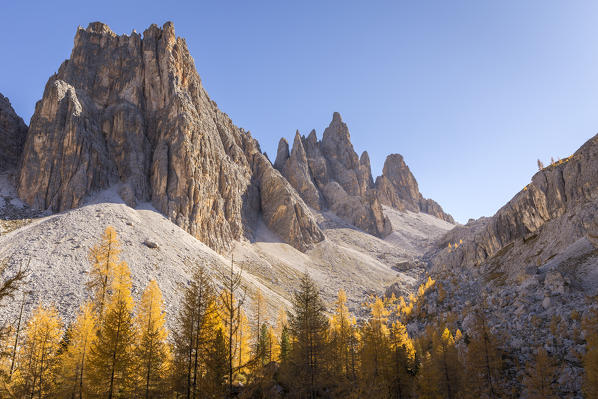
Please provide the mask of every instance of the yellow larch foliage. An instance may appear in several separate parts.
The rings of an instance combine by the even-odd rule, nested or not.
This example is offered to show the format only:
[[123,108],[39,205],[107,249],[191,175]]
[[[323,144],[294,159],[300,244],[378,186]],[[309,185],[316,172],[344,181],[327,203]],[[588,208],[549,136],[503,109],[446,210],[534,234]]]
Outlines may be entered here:
[[334,304],[335,306],[335,311],[331,319],[330,327],[335,331],[339,331],[350,324],[350,314],[347,306],[346,305],[347,299],[345,291],[341,288],[338,292],[337,299]]
[[235,344],[237,348],[236,351],[237,354],[236,361],[239,373],[244,374],[248,372],[246,365],[251,359],[251,344],[252,336],[251,327],[246,313],[241,308],[239,316],[239,325],[236,334],[236,340]]
[[428,291],[430,289],[435,285],[436,281],[429,276],[424,285],[424,291]]
[[381,333],[386,336],[389,332],[387,324],[388,320],[389,312],[384,305],[384,302],[378,297],[376,297],[373,303],[369,303],[368,305],[370,309],[370,318],[369,322],[374,330],[377,330]]
[[432,366],[435,370],[432,374],[436,378],[433,383],[437,385],[438,389],[442,396],[451,399],[460,398],[462,393],[463,377],[462,373],[463,367],[459,360],[458,352],[455,346],[455,338],[447,327],[445,328],[439,338],[434,338],[434,345],[435,349],[432,355]]
[[270,355],[270,361],[274,361],[278,359],[280,355],[280,349],[279,338],[276,334],[275,328],[269,325],[268,328],[268,351]]
[[41,398],[52,397],[56,392],[56,384],[58,379],[59,363],[58,353],[62,334],[62,323],[54,306],[46,307],[40,304],[33,312],[26,325],[24,332],[24,341],[17,353],[16,366],[12,379],[11,391],[14,397],[37,397]]
[[397,320],[392,324],[390,333],[391,337],[391,346],[393,350],[402,349],[404,352],[407,358],[411,362],[415,360],[415,347],[413,342],[409,336],[407,332],[406,328],[404,324]]
[[89,274],[89,279],[86,285],[90,291],[96,310],[101,317],[104,311],[104,307],[107,299],[110,293],[115,268],[119,264],[120,244],[118,240],[117,233],[113,227],[108,226],[101,238],[101,241],[90,250],[89,259],[92,265]]
[[90,386],[96,395],[107,397],[112,397],[117,395],[126,396],[131,394],[133,380],[134,352],[135,341],[138,337],[132,313],[134,305],[131,295],[131,281],[129,267],[124,261],[115,267],[111,291],[112,293],[106,304],[103,318],[100,322],[97,338],[92,346],[90,354],[90,362],[88,366]]
[[[355,324],[355,319],[351,315],[346,305],[347,299],[345,291],[340,288],[335,305],[335,310],[330,321],[330,333],[332,341],[332,351],[335,359],[334,363],[336,367],[337,372],[346,376],[352,374],[351,360],[352,362],[351,341]],[[380,303],[383,302],[379,299]]]
[[87,370],[90,349],[96,337],[97,319],[92,302],[88,302],[81,306],[75,322],[70,330],[70,338],[66,349],[61,356],[61,393],[66,396],[71,397],[87,397],[89,394]]
[[459,342],[463,337],[462,333],[460,329],[457,329],[455,333],[454,338],[455,343]]
[[135,390],[139,395],[143,394],[144,397],[156,397],[164,392],[170,367],[171,351],[166,341],[168,334],[165,324],[165,318],[163,298],[160,288],[155,280],[151,280],[143,293],[137,308],[137,314],[135,320],[138,337],[135,348]]

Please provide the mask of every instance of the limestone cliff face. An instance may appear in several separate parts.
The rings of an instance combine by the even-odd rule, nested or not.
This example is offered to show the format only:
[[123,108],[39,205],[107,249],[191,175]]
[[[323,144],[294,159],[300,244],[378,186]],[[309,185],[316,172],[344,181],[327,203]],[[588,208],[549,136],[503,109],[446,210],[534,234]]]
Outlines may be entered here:
[[[536,266],[542,264],[579,239],[586,237],[591,241],[597,221],[598,203],[598,135],[588,141],[570,157],[545,168],[534,175],[530,184],[517,194],[491,218],[483,218],[459,227],[448,233],[441,242],[442,249],[433,256],[432,261],[438,268],[451,267],[465,267],[479,265],[500,254],[505,254],[515,247],[520,268],[527,262]],[[448,250],[447,245],[461,242],[457,249]]]
[[21,154],[26,137],[27,131],[27,127],[21,118],[15,112],[7,98],[0,94],[0,171],[9,168],[15,167]]
[[87,29],[78,28],[71,56],[48,81],[42,99],[37,104],[24,148],[18,179],[18,195],[32,206],[60,211],[80,206],[86,195],[114,184],[119,184],[121,197],[132,206],[138,201],[149,201],[168,218],[217,251],[228,250],[232,241],[251,236],[253,227],[261,214],[268,226],[296,248],[304,250],[324,238],[307,206],[261,152],[257,141],[248,133],[236,127],[208,96],[197,73],[184,39],[176,37],[172,23],[168,22],[161,29],[154,24],[143,33],[117,36],[103,23],[91,23]]
[[419,192],[418,183],[400,154],[390,154],[385,161],[383,169],[383,174],[376,179],[376,185],[380,202],[384,205],[392,207],[399,210],[409,210],[415,212],[423,212],[444,220],[454,224],[454,220],[451,215],[444,212],[440,205],[431,199],[427,199]]
[[291,153],[285,139],[280,140],[275,166],[299,193],[307,204],[318,210],[328,209],[346,221],[374,235],[383,236],[390,233],[390,222],[384,216],[376,194],[371,172],[368,153],[362,154],[361,160],[355,153],[347,126],[342,120],[339,113],[334,112],[332,122],[324,131],[322,140],[318,141],[314,130],[305,138],[296,133]]
[[375,183],[372,176],[369,154],[365,151],[358,157],[351,142],[348,127],[342,120],[340,114],[335,112],[331,123],[325,130],[321,141],[318,141],[314,130],[305,138],[296,133],[291,153],[288,144],[284,137],[280,141],[275,166],[298,192],[309,206],[317,210],[328,209],[346,221],[372,234],[383,236],[390,232],[390,224],[383,214],[381,205],[386,205],[402,211],[424,212],[452,223],[455,221],[433,200],[425,199],[419,191],[417,182],[400,154],[389,155],[385,162],[383,175],[378,177]]

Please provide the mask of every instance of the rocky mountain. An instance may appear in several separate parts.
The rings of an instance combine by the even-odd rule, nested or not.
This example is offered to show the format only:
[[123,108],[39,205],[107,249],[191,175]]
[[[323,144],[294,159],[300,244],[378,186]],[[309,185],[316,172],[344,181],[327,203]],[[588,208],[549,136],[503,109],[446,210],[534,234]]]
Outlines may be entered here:
[[36,208],[62,211],[80,206],[86,196],[115,184],[126,203],[133,206],[138,202],[149,201],[172,221],[217,251],[229,250],[234,240],[251,237],[259,217],[286,242],[303,251],[324,238],[310,210],[282,176],[271,165],[249,133],[237,128],[208,96],[202,85],[184,40],[176,37],[172,23],[166,23],[161,30],[154,24],[143,33],[117,36],[103,23],[91,23],[87,29],[78,28],[71,56],[48,81],[42,99],[36,105],[25,144],[17,180],[18,195],[28,204]]
[[[358,158],[351,143],[348,129],[337,112],[319,142],[313,131],[307,139],[297,136],[292,152],[282,141],[274,168],[249,133],[235,126],[228,116],[219,110],[204,89],[184,40],[176,37],[172,23],[166,23],[161,29],[154,24],[142,34],[116,35],[107,25],[97,22],[77,31],[71,56],[47,82],[42,99],[37,103],[21,156],[16,178],[18,195],[30,207],[58,212],[79,207],[93,193],[116,185],[121,198],[130,206],[147,201],[176,224],[218,252],[230,251],[234,241],[255,239],[255,228],[261,220],[287,243],[304,252],[325,238],[316,221],[314,211],[329,210],[360,229],[380,237],[390,234],[391,224],[383,214],[381,203],[401,210],[424,211],[454,223],[437,205],[429,207],[419,192],[415,180],[406,167],[398,171],[411,179],[398,178],[391,169],[382,177],[387,195],[395,193],[401,201],[385,201],[373,181],[367,152]],[[413,193],[413,198],[401,196],[405,190]]]
[[[30,271],[31,304],[43,298],[54,302],[64,317],[71,316],[83,295],[88,264],[87,253],[106,226],[113,225],[122,238],[123,257],[131,266],[134,290],[138,294],[150,278],[156,278],[170,307],[178,304],[181,283],[188,281],[193,261],[207,265],[216,279],[234,255],[235,264],[244,269],[244,281],[250,291],[262,288],[273,312],[285,305],[303,272],[308,271],[319,282],[325,300],[332,301],[341,286],[345,287],[351,308],[358,311],[365,295],[379,293],[392,284],[406,295],[414,290],[424,271],[421,262],[415,267],[398,269],[397,264],[411,264],[454,224],[420,212],[416,207],[382,206],[372,175],[367,152],[358,158],[351,143],[348,129],[337,112],[319,142],[314,131],[307,138],[297,135],[291,152],[283,140],[275,165],[271,164],[249,132],[235,126],[206,94],[184,40],[176,37],[171,23],[150,26],[143,34],[117,35],[107,26],[98,22],[77,30],[71,56],[49,80],[27,128],[8,105],[0,108],[0,121],[12,121],[2,125],[2,138],[11,143],[6,170],[0,169],[0,259],[10,259],[8,273],[27,263]],[[7,315],[15,314],[11,303],[1,310]]]
[[[581,239],[591,240],[596,223],[595,216],[598,197],[598,136],[594,136],[571,156],[546,167],[534,175],[530,183],[492,217],[471,222],[464,226],[459,226],[445,236],[441,244],[446,247],[432,257],[433,264],[439,268],[467,267],[472,268],[488,263],[490,259],[504,256],[521,248],[528,248],[524,261],[525,267],[536,267],[542,265],[574,243]],[[448,243],[459,243],[457,248],[448,248]]]
[[[441,281],[451,299],[441,306],[432,306],[427,309],[430,315],[440,317],[449,311],[466,314],[473,308],[482,308],[495,331],[506,332],[507,344],[512,356],[524,364],[534,357],[534,348],[545,347],[560,363],[558,378],[561,395],[579,395],[583,368],[579,357],[586,351],[581,321],[589,314],[598,291],[598,136],[594,136],[570,157],[553,163],[536,173],[528,184],[492,217],[482,218],[457,227],[446,233],[425,257],[429,262],[429,271]],[[467,331],[469,320],[465,318],[462,328]]]
[[434,216],[454,224],[455,222],[452,216],[444,212],[440,205],[433,200],[424,198],[419,191],[418,184],[415,178],[404,161],[402,155],[398,154],[391,154],[386,158],[383,169],[383,174],[376,178],[375,185],[380,203],[401,210],[408,210],[416,212],[423,212]]
[[346,221],[374,235],[385,236],[390,233],[390,223],[383,215],[382,204],[402,211],[425,212],[454,224],[453,218],[444,212],[436,202],[424,198],[419,191],[417,182],[400,155],[396,154],[389,155],[384,166],[383,175],[377,178],[375,184],[372,176],[369,155],[365,150],[359,158],[351,142],[348,127],[343,121],[339,113],[335,112],[329,126],[324,130],[322,140],[318,141],[315,129],[306,137],[296,132],[291,152],[288,143],[283,137],[279,142],[277,155],[274,165],[286,178],[311,208],[319,210],[328,209]]
[[7,98],[0,94],[0,143],[3,143],[0,147],[0,171],[10,168],[15,167],[23,148],[27,132],[27,127],[21,118],[15,112]]

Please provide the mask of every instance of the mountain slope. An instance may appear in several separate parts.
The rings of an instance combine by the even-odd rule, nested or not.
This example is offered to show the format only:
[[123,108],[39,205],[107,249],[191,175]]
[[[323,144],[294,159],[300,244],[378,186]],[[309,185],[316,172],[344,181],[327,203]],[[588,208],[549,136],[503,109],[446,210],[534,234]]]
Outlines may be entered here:
[[[561,395],[579,395],[583,370],[579,359],[585,350],[581,320],[589,315],[598,292],[598,178],[598,135],[589,140],[571,156],[546,167],[534,175],[531,182],[493,216],[472,221],[464,226],[458,226],[444,235],[427,255],[430,273],[442,283],[450,299],[440,306],[431,305],[426,309],[432,317],[443,318],[449,312],[464,315],[470,314],[473,309],[480,309],[485,312],[494,330],[504,333],[507,341],[505,345],[512,357],[524,364],[533,358],[535,348],[543,347],[560,362],[558,379]],[[467,333],[472,318],[463,317],[462,330]]]
[[[127,261],[131,269],[133,281],[133,294],[137,297],[150,279],[155,278],[163,292],[170,322],[174,319],[182,290],[179,284],[185,284],[189,279],[193,262],[197,262],[207,267],[217,282],[230,265],[230,258],[220,255],[163,216],[148,203],[140,203],[135,209],[125,204],[117,193],[117,186],[88,197],[82,207],[47,216],[35,214],[13,197],[14,192],[4,174],[0,180],[0,188],[5,201],[0,207],[0,217],[22,222],[15,228],[0,232],[0,259],[9,259],[8,274],[27,264],[30,271],[27,286],[29,292],[28,309],[40,301],[55,303],[63,318],[70,319],[85,296],[85,284],[89,267],[88,254],[89,248],[97,243],[103,230],[109,225],[115,227],[122,244],[121,258]],[[328,303],[332,303],[340,287],[347,291],[350,309],[358,311],[365,295],[371,293],[381,294],[387,286],[399,282],[407,294],[415,289],[424,269],[398,271],[395,266],[412,259],[420,253],[407,246],[397,246],[390,236],[388,241],[370,235],[346,223],[332,213],[316,213],[320,227],[328,238],[304,253],[285,243],[262,222],[256,228],[254,242],[238,241],[233,243],[232,254],[236,268],[243,268],[244,283],[251,299],[257,287],[262,290],[268,303],[268,312],[274,319],[278,310],[287,306],[293,290],[302,274],[307,270],[320,286],[323,297]],[[416,214],[402,214],[403,220],[393,227],[399,232],[414,226],[427,233],[414,239],[429,249],[429,235],[439,235],[453,226],[435,218],[422,222]],[[6,320],[18,314],[18,303],[14,302],[0,309],[0,319]],[[11,203],[20,207],[19,220]],[[157,248],[149,248],[144,242],[157,243]],[[405,230],[404,234],[410,235],[412,230]],[[389,210],[395,214],[391,220],[400,212]]]

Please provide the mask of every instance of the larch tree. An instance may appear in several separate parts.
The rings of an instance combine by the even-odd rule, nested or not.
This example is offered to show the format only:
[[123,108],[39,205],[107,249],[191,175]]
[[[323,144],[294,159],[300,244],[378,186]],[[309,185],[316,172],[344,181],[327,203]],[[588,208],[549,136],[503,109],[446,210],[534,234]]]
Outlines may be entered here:
[[268,359],[268,363],[278,360],[279,352],[278,338],[276,335],[275,329],[270,325],[268,325],[267,334],[267,343]]
[[413,385],[413,377],[412,372],[414,368],[415,356],[415,347],[407,332],[406,327],[397,319],[392,325],[390,329],[390,347],[392,352],[392,356],[390,378],[390,389],[392,392],[392,398],[401,399],[410,397]]
[[214,339],[210,343],[207,349],[205,381],[205,386],[202,390],[202,397],[207,397],[217,399],[223,398],[230,394],[230,387],[225,383],[228,375],[228,350],[222,327],[216,331]]
[[88,397],[89,391],[88,385],[87,370],[90,349],[96,337],[97,317],[93,309],[93,304],[89,302],[81,306],[75,322],[70,329],[70,335],[67,347],[61,356],[61,393],[66,397],[82,399],[81,398]]
[[[273,356],[275,361],[282,362],[282,337],[283,329],[287,328],[286,329],[287,339],[288,342],[288,319],[286,310],[280,308],[278,312],[275,326],[273,336],[275,339],[273,350]],[[286,351],[285,355],[288,354],[289,347],[285,347]]]
[[[463,376],[462,374],[463,366],[460,362],[457,349],[455,345],[455,337],[450,332],[448,328],[445,328],[436,345],[434,358],[435,366],[439,371],[440,379],[440,388],[442,393],[449,399],[457,398],[461,397],[463,390]],[[461,335],[458,329],[456,335]]]
[[289,358],[292,379],[291,384],[301,397],[316,398],[327,382],[325,381],[326,363],[328,320],[325,314],[325,306],[320,296],[316,284],[306,272],[301,279],[298,288],[294,293],[292,299],[293,310],[288,314],[290,332],[292,339],[292,349]]
[[237,329],[236,346],[237,372],[244,375],[248,371],[246,366],[250,363],[252,351],[251,344],[252,335],[249,321],[243,309],[241,308],[239,318],[239,326]]
[[420,369],[418,373],[418,396],[422,398],[438,398],[457,399],[463,397],[463,366],[460,361],[457,349],[455,345],[455,338],[446,327],[436,328],[429,326],[426,330],[424,336],[420,338],[419,352],[421,353],[421,362]]
[[242,269],[235,273],[233,260],[231,258],[231,264],[228,272],[223,272],[221,276],[221,280],[223,284],[223,288],[220,293],[219,298],[221,317],[224,327],[223,331],[227,349],[227,381],[229,394],[232,394],[234,380],[237,372],[246,365],[236,365],[235,359],[238,357],[238,346],[235,341],[241,324],[241,310],[246,298],[246,292],[242,285]]
[[158,397],[166,392],[166,386],[170,365],[170,349],[166,341],[168,335],[165,324],[164,305],[160,288],[155,280],[151,280],[143,293],[137,308],[135,323],[139,336],[135,348],[135,357],[136,389],[137,395],[146,399]]
[[527,364],[526,370],[526,374],[523,381],[524,385],[524,389],[529,399],[554,399],[558,398],[555,385],[556,379],[556,369],[554,361],[544,348],[540,347],[537,351],[534,361]]
[[254,352],[255,358],[263,358],[262,354],[258,351],[265,349],[259,345],[262,343],[262,338],[261,336],[263,320],[265,315],[265,300],[262,291],[258,288],[256,291],[253,301],[254,318],[255,324],[254,326],[255,334]]
[[583,390],[585,397],[590,398],[598,397],[598,311],[596,310],[584,321],[584,326],[586,342],[586,352],[583,358],[584,373]]
[[58,378],[58,355],[62,334],[62,324],[55,307],[45,307],[40,304],[33,312],[25,327],[23,344],[18,350],[16,365],[12,381],[12,389],[14,397],[31,398],[44,398],[53,397],[56,393],[56,382]]
[[366,304],[370,311],[370,316],[367,322],[362,328],[361,370],[362,394],[369,393],[378,397],[386,397],[389,391],[388,377],[390,372],[389,368],[390,364],[390,349],[389,330],[387,325],[388,321],[389,312],[380,298],[373,298],[372,302]]
[[331,330],[331,336],[332,350],[336,372],[340,376],[348,380],[353,380],[355,376],[353,375],[351,365],[351,351],[350,342],[351,336],[355,327],[354,320],[346,305],[347,299],[345,291],[341,289],[338,292],[337,299],[335,303],[335,310],[330,322]]
[[192,280],[186,288],[173,333],[174,347],[174,374],[176,391],[188,399],[202,397],[201,384],[206,371],[207,354],[211,347],[219,329],[223,328],[216,303],[216,293],[212,281],[205,268],[201,265],[196,265]]
[[121,251],[116,231],[113,227],[108,226],[101,238],[101,241],[91,249],[88,256],[91,263],[91,268],[89,272],[89,278],[86,285],[91,294],[95,309],[101,320],[103,316],[105,304],[110,294],[115,269],[120,262],[119,257]]
[[279,356],[279,363],[285,363],[288,359],[291,348],[290,334],[289,333],[288,327],[286,324],[282,326],[279,342],[280,351]]
[[466,355],[467,385],[468,395],[473,398],[487,398],[491,399],[503,397],[502,390],[504,383],[502,377],[502,353],[500,349],[500,342],[497,336],[491,331],[486,318],[483,312],[479,311],[474,316],[474,324],[471,332]]
[[105,306],[104,317],[100,321],[97,337],[91,348],[88,371],[89,380],[95,394],[111,399],[115,397],[126,397],[131,395],[134,360],[134,349],[137,336],[133,315],[134,304],[131,295],[131,281],[129,267],[124,261],[115,266],[110,296]]

